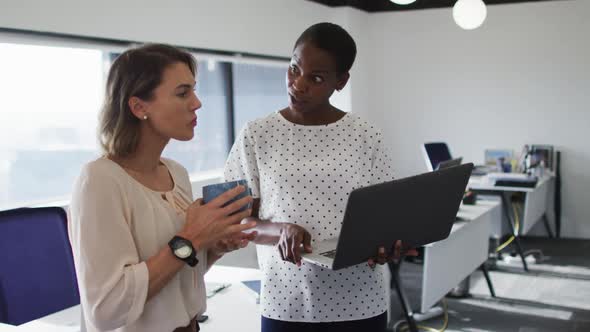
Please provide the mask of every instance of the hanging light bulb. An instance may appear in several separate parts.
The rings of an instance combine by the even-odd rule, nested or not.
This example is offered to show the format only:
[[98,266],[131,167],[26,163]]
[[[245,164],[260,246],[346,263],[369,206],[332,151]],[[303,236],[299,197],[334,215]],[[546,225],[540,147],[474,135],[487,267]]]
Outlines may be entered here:
[[485,20],[487,15],[487,9],[485,3],[481,0],[458,0],[455,4],[453,8],[453,17],[457,25],[466,30],[470,30],[475,29],[481,26]]
[[399,5],[407,5],[412,3],[416,1],[417,0],[389,0],[392,2]]

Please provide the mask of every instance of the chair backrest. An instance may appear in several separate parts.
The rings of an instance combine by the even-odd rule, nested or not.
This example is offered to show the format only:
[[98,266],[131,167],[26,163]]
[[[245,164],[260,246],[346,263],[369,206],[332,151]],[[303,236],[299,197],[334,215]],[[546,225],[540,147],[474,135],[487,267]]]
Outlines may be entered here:
[[447,161],[452,159],[450,151],[446,143],[442,142],[431,142],[429,143],[424,143],[422,146],[422,152],[428,171],[432,171],[435,170],[440,162]]
[[79,295],[71,248],[67,233],[67,217],[63,208],[51,207],[49,208],[26,208],[4,211],[0,211],[0,322],[17,325],[36,319],[75,305],[79,303]]

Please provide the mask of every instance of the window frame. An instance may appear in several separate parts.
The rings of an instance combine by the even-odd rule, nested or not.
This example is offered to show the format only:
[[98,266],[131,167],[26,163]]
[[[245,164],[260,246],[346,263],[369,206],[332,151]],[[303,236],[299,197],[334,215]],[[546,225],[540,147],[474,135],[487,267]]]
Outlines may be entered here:
[[[13,44],[58,47],[67,47],[98,50],[102,51],[105,65],[103,69],[106,73],[110,65],[107,57],[114,53],[121,53],[129,48],[145,43],[142,42],[66,34],[16,29],[0,28],[0,43],[9,43]],[[199,48],[180,45],[174,45],[191,53],[199,62],[212,60],[218,62],[221,66],[225,86],[227,90],[226,127],[226,136],[230,142],[228,150],[224,153],[228,154],[235,139],[234,128],[235,111],[234,106],[234,85],[232,65],[233,63],[283,67],[288,66],[290,58],[286,57],[260,54]],[[68,209],[71,193],[67,193],[67,198],[62,196],[28,201],[12,202],[0,205],[0,211],[24,207],[59,206]],[[222,181],[223,177],[223,168],[189,173],[193,193],[199,193],[202,186]]]

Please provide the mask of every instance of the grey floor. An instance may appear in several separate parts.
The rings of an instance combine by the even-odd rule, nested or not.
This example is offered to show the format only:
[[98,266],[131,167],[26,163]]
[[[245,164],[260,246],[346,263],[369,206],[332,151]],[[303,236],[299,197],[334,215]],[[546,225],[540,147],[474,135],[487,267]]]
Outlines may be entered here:
[[[446,331],[466,331],[473,332],[496,331],[534,332],[565,331],[590,331],[590,254],[590,240],[555,239],[539,238],[523,238],[522,243],[525,251],[535,257],[537,262],[529,266],[531,271],[527,273],[523,273],[522,264],[516,260],[506,263],[498,261],[491,272],[491,276],[497,297],[492,299],[482,273],[477,271],[471,276],[469,296],[462,298],[446,298],[448,317],[448,326]],[[416,264],[408,264],[403,270],[402,278],[410,298],[416,294],[412,282],[419,270]],[[443,316],[418,323],[431,328],[440,329],[443,325]],[[513,248],[509,247],[504,251],[508,256]],[[401,323],[397,331],[404,330]],[[393,296],[392,301],[398,301]]]

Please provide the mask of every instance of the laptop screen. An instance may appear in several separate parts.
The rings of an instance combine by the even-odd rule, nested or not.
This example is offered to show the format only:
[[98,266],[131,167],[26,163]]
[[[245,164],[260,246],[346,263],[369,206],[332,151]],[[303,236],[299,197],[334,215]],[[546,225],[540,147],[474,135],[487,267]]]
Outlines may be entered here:
[[438,142],[436,143],[429,143],[423,144],[431,164],[433,170],[437,169],[437,167],[441,162],[446,161],[451,159],[450,152],[446,144],[447,143]]

